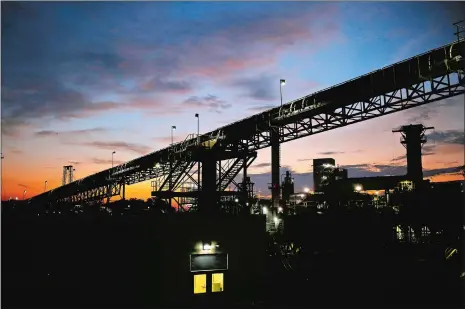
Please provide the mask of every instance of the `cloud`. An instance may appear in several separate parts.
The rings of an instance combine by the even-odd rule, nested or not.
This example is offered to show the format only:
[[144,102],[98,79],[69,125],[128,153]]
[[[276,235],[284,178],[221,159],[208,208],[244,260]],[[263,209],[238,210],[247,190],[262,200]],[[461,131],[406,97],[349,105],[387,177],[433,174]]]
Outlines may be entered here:
[[233,80],[230,84],[231,86],[239,88],[243,92],[243,96],[256,100],[279,100],[279,92],[277,89],[279,85],[279,79],[275,76],[265,75],[251,78],[244,77]]
[[332,155],[339,154],[343,154],[346,152],[336,151],[328,151],[326,152],[320,152],[317,154],[324,155]]
[[451,108],[463,106],[464,102],[463,96],[457,96],[453,97],[429,104],[417,107],[413,109],[409,109],[405,111],[407,118],[406,122],[414,124],[419,123],[423,123],[426,121],[432,120],[435,117],[442,111],[443,113],[445,108]]
[[[435,150],[437,146],[438,145],[424,145],[422,148],[422,154],[423,158],[425,156],[434,155],[436,154]],[[406,154],[394,158],[390,161],[394,163],[398,162],[402,162],[406,160],[407,156]]]
[[208,95],[203,97],[193,96],[190,97],[183,102],[184,105],[189,107],[202,108],[206,108],[210,110],[208,111],[213,111],[219,113],[223,112],[222,111],[222,110],[230,108],[232,105],[222,100],[218,99],[218,97],[213,95]]
[[271,167],[271,163],[267,162],[269,163],[261,163],[255,164],[250,167],[254,168],[260,168]]
[[74,165],[78,165],[82,163],[83,162],[77,161],[68,161],[68,163]]
[[113,160],[113,161],[110,159],[92,158],[91,162],[95,164],[107,165],[111,165],[113,163],[114,165],[118,165],[124,163],[124,161],[118,160]]
[[19,184],[17,185],[26,189],[30,188],[29,187],[29,186],[23,184]]
[[97,127],[98,128],[82,129],[78,130],[60,131],[62,132],[51,130],[44,130],[35,132],[35,135],[39,137],[48,137],[58,135],[76,135],[94,133],[102,132],[106,131],[106,129]]
[[189,82],[185,81],[167,80],[163,80],[157,77],[152,78],[141,86],[141,90],[146,91],[172,92],[175,93],[185,93],[191,91],[193,88]]
[[116,151],[120,150],[125,151],[131,151],[141,155],[144,155],[154,150],[150,147],[143,145],[134,143],[120,142],[106,142],[95,141],[91,142],[88,142],[79,144],[81,145],[103,149]]
[[453,144],[464,145],[465,143],[465,134],[463,130],[447,130],[445,131],[434,131],[426,135],[428,141],[435,142],[441,144]]

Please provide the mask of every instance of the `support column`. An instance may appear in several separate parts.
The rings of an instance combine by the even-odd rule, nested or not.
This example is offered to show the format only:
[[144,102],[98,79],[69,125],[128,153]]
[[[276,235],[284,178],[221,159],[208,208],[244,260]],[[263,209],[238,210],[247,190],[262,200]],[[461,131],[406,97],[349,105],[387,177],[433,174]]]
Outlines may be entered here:
[[209,154],[205,153],[203,156],[202,165],[202,187],[199,193],[199,203],[198,208],[200,212],[206,213],[210,213],[214,212],[217,208],[218,197],[216,185],[216,160]]
[[125,200],[125,179],[123,179],[122,189],[123,189],[122,199]]
[[169,206],[170,207],[172,207],[172,200],[171,196],[172,186],[172,175],[173,165],[172,158],[170,158],[169,168],[168,185],[168,191],[170,192],[170,196],[168,200]]
[[278,128],[271,128],[270,134],[271,142],[271,174],[272,178],[271,181],[272,204],[275,209],[279,208],[280,192],[280,152],[279,133]]
[[243,188],[242,197],[243,201],[242,202],[245,208],[249,208],[247,207],[251,205],[246,205],[247,202],[248,204],[248,190],[247,171],[247,155],[245,155],[243,159]]

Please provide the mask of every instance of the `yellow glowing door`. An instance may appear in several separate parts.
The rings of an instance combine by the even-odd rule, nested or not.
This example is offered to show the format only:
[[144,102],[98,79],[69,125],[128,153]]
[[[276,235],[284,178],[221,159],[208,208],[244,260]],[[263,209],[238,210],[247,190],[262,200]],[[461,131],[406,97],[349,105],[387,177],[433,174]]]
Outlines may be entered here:
[[212,292],[220,292],[224,291],[224,274],[222,273],[215,273],[213,274],[212,275]]
[[207,291],[207,278],[206,274],[197,274],[199,275],[194,275],[194,294],[206,293]]

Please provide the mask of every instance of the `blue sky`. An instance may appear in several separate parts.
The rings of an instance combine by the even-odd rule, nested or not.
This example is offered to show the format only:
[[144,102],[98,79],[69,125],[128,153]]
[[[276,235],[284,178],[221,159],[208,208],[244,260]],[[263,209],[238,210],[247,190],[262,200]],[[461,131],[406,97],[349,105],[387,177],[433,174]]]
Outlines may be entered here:
[[[2,152],[17,159],[4,162],[4,181],[13,192],[19,183],[37,190],[44,178],[58,185],[61,166],[70,161],[76,162],[81,176],[106,168],[113,148],[117,151],[117,161],[125,161],[169,144],[170,126],[177,125],[176,139],[184,139],[186,135],[196,131],[195,113],[201,114],[201,131],[207,131],[279,104],[279,78],[289,81],[283,90],[284,101],[288,101],[450,42],[454,40],[452,23],[460,18],[462,4],[433,2],[345,2],[240,2],[139,2],[49,2],[2,2]],[[390,161],[369,146],[384,142],[391,152],[402,152],[402,146],[393,144],[389,128],[404,124],[423,112],[439,131],[463,135],[463,99],[456,98],[445,105],[441,103],[386,117],[376,123],[369,122],[283,145],[284,163],[297,172],[309,172],[301,159],[316,157],[327,148],[361,148],[363,157],[346,154],[337,159],[343,164],[380,163]],[[453,148],[437,150],[444,158],[444,150],[458,165],[463,164],[463,143]],[[344,140],[368,134],[367,130],[375,132],[364,145],[345,145]],[[267,150],[260,153],[257,164],[270,162]],[[425,166],[438,169],[437,163],[425,159]],[[298,157],[292,149],[296,147],[302,150]],[[267,170],[259,169],[254,172],[267,174]],[[350,152],[350,149],[338,149],[338,152]]]

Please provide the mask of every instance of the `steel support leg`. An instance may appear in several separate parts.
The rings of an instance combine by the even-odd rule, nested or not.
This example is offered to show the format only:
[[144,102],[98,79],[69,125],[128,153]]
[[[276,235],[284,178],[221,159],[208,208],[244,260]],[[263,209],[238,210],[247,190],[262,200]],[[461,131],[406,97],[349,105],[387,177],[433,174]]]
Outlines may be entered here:
[[272,180],[271,178],[272,183],[271,187],[272,187],[271,191],[272,195],[272,204],[275,209],[279,208],[280,194],[280,152],[279,133],[278,128],[272,128],[270,132],[271,142],[271,172]]
[[200,212],[209,213],[214,212],[217,208],[217,204],[218,200],[216,184],[216,160],[205,154],[204,158],[202,162],[202,178],[201,176],[202,184],[199,199],[199,203],[198,208]]

